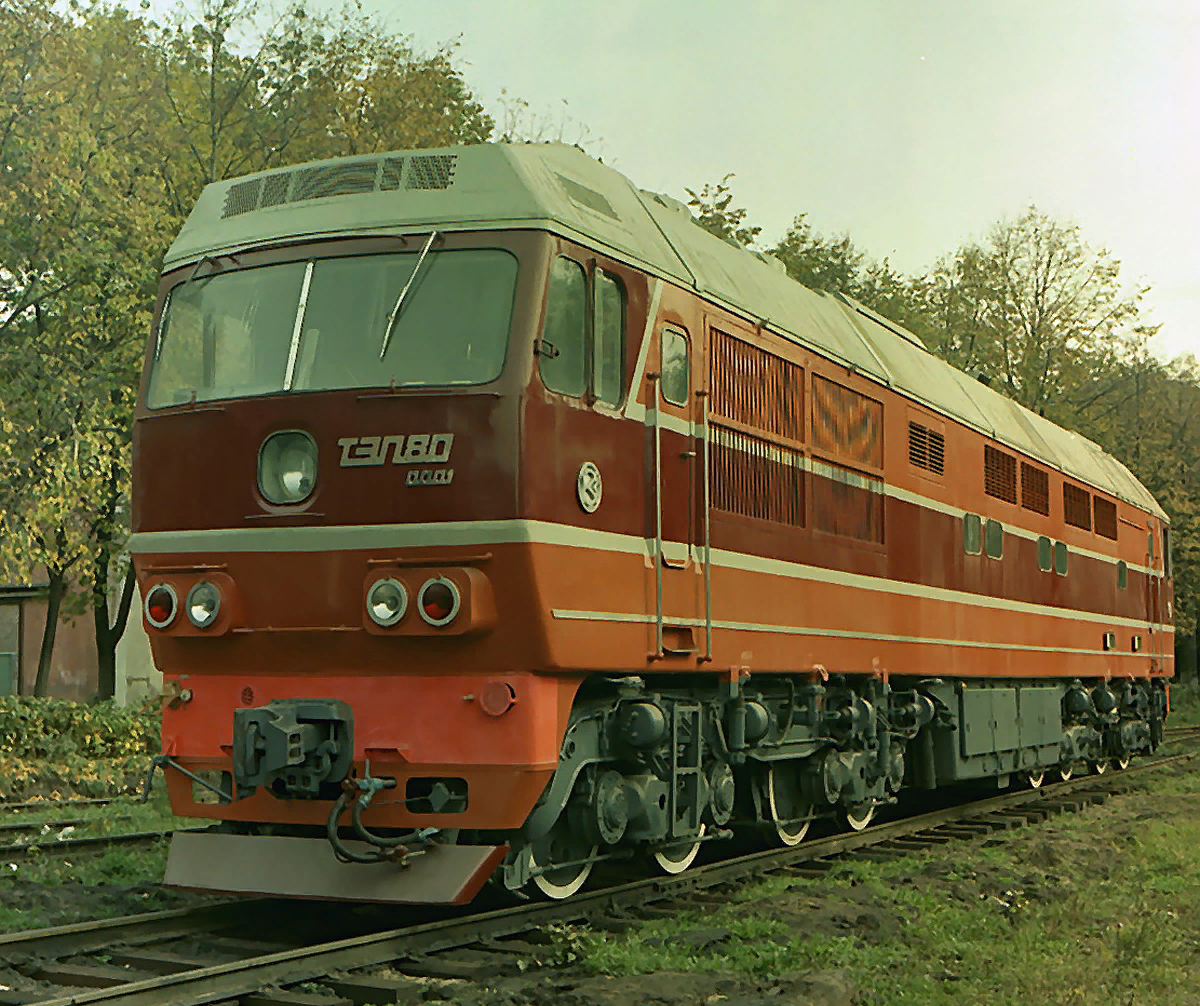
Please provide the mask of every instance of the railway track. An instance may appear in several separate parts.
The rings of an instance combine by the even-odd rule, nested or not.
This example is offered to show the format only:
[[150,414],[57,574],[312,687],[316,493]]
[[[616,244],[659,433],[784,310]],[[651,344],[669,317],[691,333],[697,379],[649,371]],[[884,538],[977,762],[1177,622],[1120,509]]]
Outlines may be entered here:
[[[394,927],[396,909],[364,913],[317,904],[260,899],[0,936],[0,960],[11,960],[35,988],[0,990],[0,1004],[27,1003],[62,1006],[96,1003],[148,1006],[242,1002],[248,1006],[296,1006],[303,1003],[346,1004],[412,1001],[419,991],[409,979],[349,974],[359,969],[389,967],[416,978],[484,978],[514,971],[520,956],[538,952],[528,933],[551,922],[587,922],[602,928],[630,928],[631,916],[673,913],[685,907],[720,902],[705,890],[781,870],[819,876],[842,858],[896,859],[923,848],[1018,827],[1098,802],[1136,782],[1138,777],[1193,757],[1184,753],[1137,765],[1119,773],[1076,778],[877,824],[861,832],[830,835],[791,848],[755,853],[697,867],[678,875],[621,882],[562,902],[517,905],[482,911],[427,913],[401,927]],[[304,982],[321,987],[320,998],[288,989]],[[262,933],[270,933],[277,942],[263,943]]]

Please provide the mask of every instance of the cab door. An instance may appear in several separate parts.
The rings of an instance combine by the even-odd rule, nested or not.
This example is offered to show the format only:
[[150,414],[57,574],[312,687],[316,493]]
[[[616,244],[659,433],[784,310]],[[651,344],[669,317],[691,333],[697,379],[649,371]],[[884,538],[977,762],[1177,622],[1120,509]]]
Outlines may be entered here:
[[700,654],[703,632],[700,624],[701,578],[698,501],[703,479],[703,441],[694,369],[696,351],[690,331],[682,324],[667,321],[658,327],[648,368],[653,401],[647,403],[646,420],[651,435],[649,485],[651,490],[655,532],[654,551],[657,622],[657,657]]

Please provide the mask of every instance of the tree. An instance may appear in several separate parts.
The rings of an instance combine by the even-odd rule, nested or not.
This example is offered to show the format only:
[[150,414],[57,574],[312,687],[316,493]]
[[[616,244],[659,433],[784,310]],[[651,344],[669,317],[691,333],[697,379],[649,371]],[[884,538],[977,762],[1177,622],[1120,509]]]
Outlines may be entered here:
[[[103,570],[125,543],[115,516],[124,502],[105,490],[105,478],[128,470],[130,397],[125,391],[133,383],[166,230],[145,154],[152,148],[157,112],[146,55],[145,24],[118,7],[77,6],[60,16],[47,5],[26,2],[20,19],[0,18],[0,86],[9,98],[7,129],[0,137],[5,172],[0,202],[0,298],[6,309],[0,324],[0,361],[8,378],[0,391],[0,414],[4,421],[4,483],[0,490],[2,564],[10,575],[27,578],[37,564],[47,569],[49,601],[35,691],[45,693],[59,614],[76,609],[89,558]],[[103,668],[120,634],[123,622],[97,639]]]
[[472,96],[454,62],[455,42],[428,53],[417,52],[410,38],[389,32],[379,20],[363,15],[359,4],[348,4],[335,16],[313,16],[302,3],[293,3],[264,29],[259,27],[263,6],[256,0],[201,0],[196,10],[180,6],[171,25],[157,29],[156,46],[169,127],[159,169],[175,217],[183,218],[206,183],[255,171],[315,159],[388,150],[479,142],[489,137],[494,122]]
[[733,194],[729,184],[734,175],[730,172],[715,184],[705,184],[699,193],[691,189],[685,190],[689,198],[687,205],[692,209],[699,225],[718,237],[744,247],[751,247],[761,231],[760,227],[746,225],[747,210],[733,205]]
[[986,376],[1014,400],[1065,425],[1078,427],[1084,417],[1102,406],[1104,397],[1119,388],[1111,379],[1155,330],[1139,324],[1139,311],[1146,287],[1127,289],[1121,281],[1119,264],[1105,249],[1094,249],[1084,241],[1077,225],[1056,221],[1032,206],[1015,220],[996,223],[984,243],[970,243],[940,262],[923,284],[923,334],[930,348],[964,370]]

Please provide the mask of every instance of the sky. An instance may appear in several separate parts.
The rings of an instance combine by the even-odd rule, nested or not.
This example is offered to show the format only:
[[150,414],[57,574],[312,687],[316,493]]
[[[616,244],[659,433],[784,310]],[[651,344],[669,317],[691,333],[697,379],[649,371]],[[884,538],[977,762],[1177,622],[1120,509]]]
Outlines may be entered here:
[[[423,50],[457,38],[457,61],[477,98],[495,114],[502,92],[528,102],[533,113],[565,127],[564,139],[584,137],[583,146],[644,188],[681,197],[732,172],[735,199],[763,229],[759,244],[773,244],[800,212],[823,235],[849,234],[859,248],[907,272],[920,272],[1002,218],[1014,218],[1030,205],[1079,225],[1086,241],[1114,253],[1126,282],[1150,284],[1148,320],[1163,324],[1156,342],[1160,356],[1200,351],[1200,4],[1193,0],[628,0],[581,4],[557,0],[361,0]],[[310,0],[310,8],[333,9],[341,0]]]

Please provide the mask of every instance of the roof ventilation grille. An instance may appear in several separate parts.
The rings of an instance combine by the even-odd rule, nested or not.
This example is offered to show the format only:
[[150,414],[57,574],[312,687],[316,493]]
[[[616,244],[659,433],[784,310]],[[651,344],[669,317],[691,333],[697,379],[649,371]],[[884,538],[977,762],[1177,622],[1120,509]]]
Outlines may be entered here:
[[405,158],[385,158],[381,163],[381,170],[379,186],[380,191],[392,191],[400,189]]
[[222,217],[226,218],[252,211],[257,208],[262,184],[262,178],[258,178],[232,185],[227,192]]
[[415,190],[447,189],[452,185],[457,155],[418,155],[410,159],[404,185],[406,189]]

